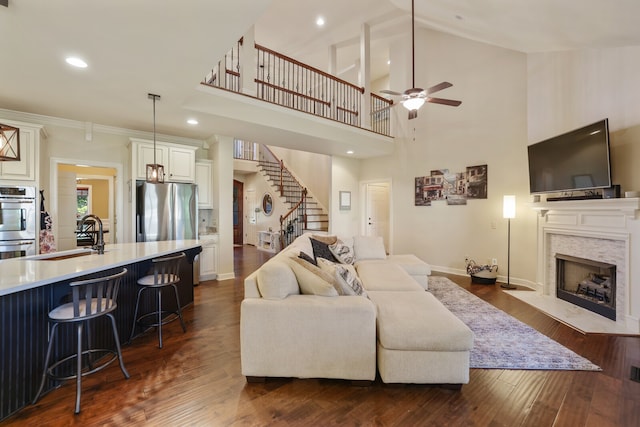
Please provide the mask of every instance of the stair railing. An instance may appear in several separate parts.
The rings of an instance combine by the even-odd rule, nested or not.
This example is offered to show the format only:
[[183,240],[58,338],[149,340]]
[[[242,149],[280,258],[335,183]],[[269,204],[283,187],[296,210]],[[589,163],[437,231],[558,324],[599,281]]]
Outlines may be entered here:
[[307,189],[303,187],[301,199],[284,215],[280,215],[280,248],[283,249],[293,242],[298,237],[302,235],[307,226],[306,203]]
[[291,180],[296,184],[298,191],[302,191],[303,187],[302,185],[284,164],[284,162],[280,159],[265,145],[261,143],[259,151],[259,161],[268,164],[279,164],[279,170],[278,189],[281,197],[285,197],[284,186],[284,182],[287,180]]

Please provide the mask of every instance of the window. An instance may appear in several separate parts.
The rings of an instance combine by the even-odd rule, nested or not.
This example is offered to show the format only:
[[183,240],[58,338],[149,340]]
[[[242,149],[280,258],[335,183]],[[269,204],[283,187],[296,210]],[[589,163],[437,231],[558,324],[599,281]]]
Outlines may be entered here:
[[92,206],[91,199],[92,187],[89,185],[77,185],[77,217],[80,218],[85,215],[92,211]]

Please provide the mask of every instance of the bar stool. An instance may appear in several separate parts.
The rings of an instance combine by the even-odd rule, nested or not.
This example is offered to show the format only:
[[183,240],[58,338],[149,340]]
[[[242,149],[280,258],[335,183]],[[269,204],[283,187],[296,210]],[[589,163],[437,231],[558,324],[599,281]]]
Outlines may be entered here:
[[[156,326],[158,332],[159,348],[163,348],[162,331],[162,325],[166,324],[175,320],[179,319],[184,332],[186,332],[186,326],[183,320],[177,285],[181,281],[178,272],[181,261],[186,257],[185,252],[180,254],[153,259],[153,273],[143,277],[138,280],[139,289],[137,294],[135,308],[133,325],[129,341],[133,340],[137,324],[145,327]],[[141,294],[147,289],[152,289],[156,291],[157,301],[156,310],[142,315],[138,317],[139,306]],[[175,311],[165,310],[162,305],[162,291],[169,286],[173,288],[177,306]],[[148,318],[152,322],[147,322]],[[154,322],[153,317],[156,318]]]
[[[69,283],[72,293],[72,302],[61,305],[50,311],[48,317],[52,325],[44,366],[41,383],[33,402],[35,404],[42,393],[47,377],[56,380],[63,380],[76,379],[76,395],[75,414],[80,413],[81,385],[82,377],[96,372],[106,367],[117,358],[120,364],[120,368],[126,379],[130,377],[123,362],[115,319],[112,313],[117,307],[117,297],[120,283],[123,276],[128,272],[124,267],[120,273],[98,278],[71,282]],[[49,366],[50,359],[57,330],[60,324],[76,324],[77,348],[76,353],[62,359]],[[106,315],[110,320],[116,349],[92,349],[89,321]],[[75,358],[75,372],[68,375],[55,372],[58,367]],[[94,366],[94,354],[112,354],[111,358]],[[83,328],[86,323],[87,349],[83,350]],[[83,359],[87,359],[87,365],[83,372]]]

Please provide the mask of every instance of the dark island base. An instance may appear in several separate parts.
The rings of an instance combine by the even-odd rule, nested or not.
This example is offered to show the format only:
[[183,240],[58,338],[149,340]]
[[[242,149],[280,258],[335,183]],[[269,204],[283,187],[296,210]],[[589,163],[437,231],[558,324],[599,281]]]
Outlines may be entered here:
[[[0,324],[2,328],[0,339],[0,418],[1,421],[30,403],[37,391],[42,373],[48,341],[48,314],[53,308],[67,301],[69,293],[68,282],[59,282],[0,297]],[[133,324],[134,307],[137,289],[137,279],[147,274],[151,268],[151,259],[123,266],[129,269],[121,284],[118,299],[118,307],[114,314],[121,344],[125,343],[129,338]],[[178,289],[181,305],[185,307],[193,303],[193,259],[201,251],[201,247],[176,252],[186,252],[187,262],[182,263],[180,271],[181,280]],[[52,358],[58,360],[74,352],[77,340],[72,327],[63,327],[68,325],[62,325],[58,332]],[[107,318],[98,318],[91,322],[91,330],[94,346],[105,348],[114,348],[112,331]],[[154,293],[148,293],[148,298],[143,298],[140,309],[143,314],[154,309]],[[86,279],[105,275],[120,271],[122,266],[82,277]],[[167,292],[163,297],[163,304],[175,307],[176,303],[172,292]],[[51,380],[44,388],[49,391],[58,385]]]

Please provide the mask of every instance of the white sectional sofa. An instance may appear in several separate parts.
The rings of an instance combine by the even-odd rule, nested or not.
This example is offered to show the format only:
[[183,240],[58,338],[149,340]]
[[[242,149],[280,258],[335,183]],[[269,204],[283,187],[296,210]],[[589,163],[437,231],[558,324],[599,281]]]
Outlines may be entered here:
[[460,386],[469,381],[469,353],[473,344],[473,335],[470,329],[425,290],[428,286],[429,265],[412,255],[386,256],[380,242],[369,238],[357,237],[351,243],[328,246],[341,256],[350,250],[355,259],[346,256],[336,261],[354,261],[354,267],[343,262],[333,264],[322,259],[316,268],[300,258],[301,251],[309,261],[317,261],[325,247],[312,237],[330,242],[331,238],[304,234],[245,279],[245,297],[241,305],[241,356],[242,372],[249,381],[262,380],[266,377],[335,378],[357,381],[374,381],[378,372],[384,383],[424,383]]

